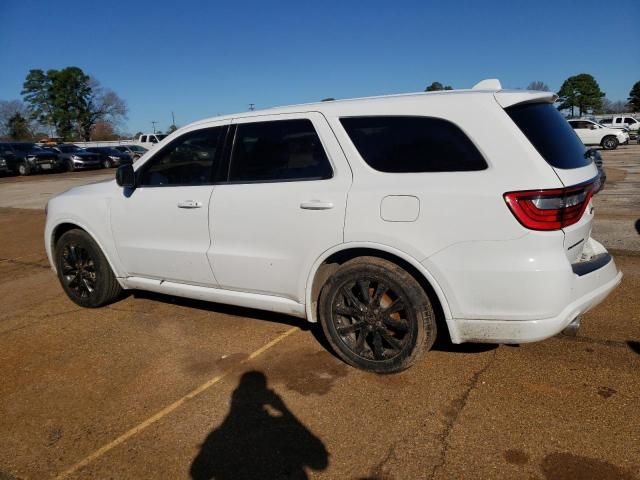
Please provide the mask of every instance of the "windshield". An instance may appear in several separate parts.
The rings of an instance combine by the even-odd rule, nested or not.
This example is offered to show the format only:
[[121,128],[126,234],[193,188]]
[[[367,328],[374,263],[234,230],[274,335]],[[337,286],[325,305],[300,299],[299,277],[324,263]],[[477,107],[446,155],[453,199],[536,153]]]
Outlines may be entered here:
[[30,143],[21,143],[19,144],[12,144],[12,146],[15,150],[23,152],[27,152],[37,150],[35,151],[39,151],[43,150],[41,149],[34,144]]
[[58,148],[61,152],[66,153],[71,153],[81,151],[82,149],[75,145],[60,145],[62,146],[58,146]]
[[585,158],[585,146],[565,119],[551,103],[528,103],[520,104],[504,109],[507,113],[544,159],[553,167],[564,169],[580,168],[590,164],[591,158]]

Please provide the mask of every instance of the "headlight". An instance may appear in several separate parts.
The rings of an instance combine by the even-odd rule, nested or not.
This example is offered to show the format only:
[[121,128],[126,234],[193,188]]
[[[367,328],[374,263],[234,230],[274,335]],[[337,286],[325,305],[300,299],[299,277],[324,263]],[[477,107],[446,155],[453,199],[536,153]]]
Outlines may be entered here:
[[75,161],[79,161],[82,160],[80,156],[76,155],[72,155],[71,158],[71,159]]
[[120,157],[118,156],[109,156],[109,158],[115,161],[121,160],[120,159]]
[[4,159],[0,159],[0,166],[6,166],[6,160]]

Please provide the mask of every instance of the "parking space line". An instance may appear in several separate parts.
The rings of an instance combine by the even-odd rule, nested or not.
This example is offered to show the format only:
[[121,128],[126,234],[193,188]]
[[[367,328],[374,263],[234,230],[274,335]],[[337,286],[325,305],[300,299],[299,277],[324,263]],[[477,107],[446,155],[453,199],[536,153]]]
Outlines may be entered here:
[[242,365],[259,356],[292,334],[300,329],[297,327],[292,327],[263,346],[235,365],[209,380],[188,393],[184,396],[124,433],[112,441],[99,448],[89,455],[56,476],[54,480],[59,480],[64,479],[81,469],[111,450],[158,421],[178,408],[186,402],[202,393],[228,376],[238,365]]

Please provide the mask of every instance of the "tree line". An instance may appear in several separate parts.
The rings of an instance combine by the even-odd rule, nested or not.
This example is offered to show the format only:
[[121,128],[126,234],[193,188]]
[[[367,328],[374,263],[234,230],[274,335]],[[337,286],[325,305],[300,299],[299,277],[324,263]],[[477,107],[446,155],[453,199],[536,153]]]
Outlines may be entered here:
[[[597,114],[606,113],[623,113],[631,110],[640,112],[640,81],[636,82],[631,88],[627,102],[621,101],[614,102],[606,98],[598,83],[592,75],[586,73],[582,73],[565,79],[558,92],[560,105],[557,107],[561,110],[570,110],[573,117],[577,109],[578,117],[588,112]],[[537,80],[532,82],[527,86],[526,90],[549,91],[548,85],[542,81]],[[436,80],[424,89],[428,92],[433,91],[452,90],[452,86],[445,86]]]
[[79,68],[71,66],[60,70],[52,69],[45,72],[40,69],[31,69],[25,79],[21,93],[24,100],[0,101],[0,135],[19,140],[26,140],[46,136],[53,132],[65,141],[103,139],[110,136],[117,138],[116,126],[126,118],[128,110],[126,103],[112,90],[102,87],[98,80],[88,75]]

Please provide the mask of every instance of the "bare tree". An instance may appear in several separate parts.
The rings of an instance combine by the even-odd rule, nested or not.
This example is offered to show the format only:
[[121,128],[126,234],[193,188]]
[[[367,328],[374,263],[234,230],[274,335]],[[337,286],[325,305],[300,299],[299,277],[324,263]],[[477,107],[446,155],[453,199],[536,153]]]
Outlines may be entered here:
[[20,100],[0,100],[0,136],[4,136],[8,135],[8,121],[17,114],[19,114],[23,117],[28,117],[28,111],[26,105]]
[[105,121],[115,126],[122,120],[126,118],[128,111],[125,101],[118,96],[113,90],[103,88],[100,84],[97,79],[91,77],[90,82],[91,92],[87,104],[86,112],[83,114],[79,124],[80,135],[87,141],[91,140],[91,135],[94,127],[98,121]]
[[608,113],[612,114],[623,113],[627,112],[631,110],[630,106],[627,102],[618,100],[619,101],[612,101],[606,98],[605,97],[602,101],[601,113]]
[[547,84],[546,85],[543,81],[535,80],[537,81],[533,81],[527,86],[527,90],[544,91],[550,91],[550,90]]

